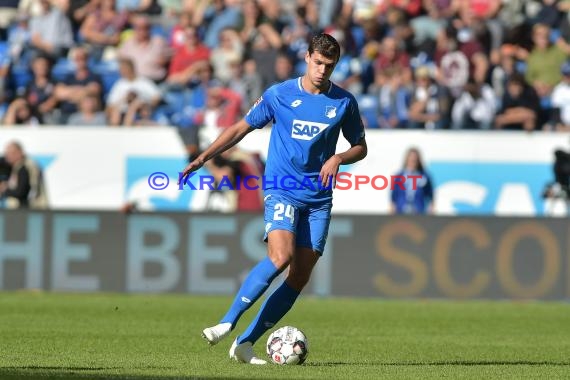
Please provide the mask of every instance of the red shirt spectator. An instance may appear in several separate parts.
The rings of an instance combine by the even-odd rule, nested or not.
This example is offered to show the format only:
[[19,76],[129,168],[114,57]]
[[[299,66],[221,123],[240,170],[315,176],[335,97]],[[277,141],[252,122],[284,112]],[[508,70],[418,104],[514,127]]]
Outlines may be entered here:
[[209,60],[210,56],[210,49],[199,41],[196,28],[192,27],[187,27],[185,30],[185,44],[176,50],[172,58],[169,69],[169,76],[182,72],[197,62],[203,60]]
[[390,0],[388,1],[381,2],[380,9],[382,13],[388,9],[392,7],[396,8],[401,9],[410,17],[414,17],[419,15],[422,5],[422,0]]
[[171,48],[174,50],[184,46],[186,38],[185,35],[185,29],[191,25],[192,17],[191,13],[184,12],[180,15],[178,23],[173,27],[169,35],[168,41]]
[[403,78],[404,83],[408,83],[411,81],[410,58],[406,52],[398,48],[398,43],[396,39],[392,37],[385,37],[382,41],[379,55],[376,59],[375,64],[375,72],[381,75],[385,69],[395,66],[402,68]]

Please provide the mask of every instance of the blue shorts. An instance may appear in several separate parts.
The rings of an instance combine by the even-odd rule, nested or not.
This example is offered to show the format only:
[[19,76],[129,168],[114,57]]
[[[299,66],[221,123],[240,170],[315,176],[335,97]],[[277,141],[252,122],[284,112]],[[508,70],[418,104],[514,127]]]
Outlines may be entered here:
[[270,231],[277,230],[285,230],[290,231],[296,235],[296,246],[310,248],[317,252],[321,256],[323,254],[328,234],[331,216],[332,203],[328,202],[321,205],[315,206],[304,205],[277,194],[270,194],[265,196],[265,212],[264,216],[265,226],[265,230],[264,241],[266,241]]

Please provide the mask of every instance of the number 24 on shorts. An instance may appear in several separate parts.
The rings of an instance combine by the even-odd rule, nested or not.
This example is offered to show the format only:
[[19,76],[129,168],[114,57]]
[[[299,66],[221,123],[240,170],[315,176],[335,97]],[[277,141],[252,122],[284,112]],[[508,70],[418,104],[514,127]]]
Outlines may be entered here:
[[294,224],[295,216],[295,210],[293,206],[289,204],[286,205],[282,203],[276,203],[274,207],[275,212],[274,210],[273,220],[277,221],[279,220],[283,220],[285,216],[286,217],[290,218],[291,224]]

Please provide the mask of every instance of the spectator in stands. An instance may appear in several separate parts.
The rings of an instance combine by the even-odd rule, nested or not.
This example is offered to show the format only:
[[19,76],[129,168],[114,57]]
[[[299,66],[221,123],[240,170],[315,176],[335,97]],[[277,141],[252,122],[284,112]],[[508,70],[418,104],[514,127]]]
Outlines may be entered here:
[[28,61],[27,56],[29,53],[31,38],[31,33],[29,27],[29,19],[28,15],[24,13],[21,13],[16,16],[16,24],[8,31],[8,41],[10,48],[10,57],[12,64],[18,64],[22,60]]
[[134,14],[140,13],[153,14],[157,12],[157,8],[154,0],[117,0],[117,4],[116,6],[118,11],[125,11]]
[[157,35],[151,36],[151,22],[147,16],[138,15],[133,18],[132,25],[134,32],[132,36],[127,38],[120,46],[118,52],[120,58],[129,58],[135,63],[136,75],[145,77],[150,79],[157,83],[163,80],[166,76],[167,72],[166,68],[171,56],[171,52],[166,42],[162,37]]
[[497,18],[503,2],[502,0],[467,0],[465,1],[455,0],[458,4],[458,18],[454,21],[454,25],[462,34],[467,31],[473,35],[475,40],[480,42],[489,61],[496,65],[499,58],[500,48],[504,40],[504,28],[501,23]]
[[429,52],[433,49],[439,33],[446,26],[447,20],[451,19],[457,12],[457,2],[452,0],[423,0],[423,8],[426,13],[410,20],[410,26],[412,27],[414,35],[414,44],[419,50]]
[[159,112],[148,102],[136,100],[130,103],[125,116],[124,125],[127,126],[165,126],[169,124],[169,122],[163,114]]
[[551,103],[552,107],[550,111],[549,123],[545,125],[543,129],[545,130],[566,131],[570,131],[570,61],[566,61],[561,67],[561,73],[563,77],[562,81],[554,87],[551,98]]
[[208,89],[212,87],[219,86],[219,81],[213,78],[213,68],[210,64],[200,65],[200,69],[196,71],[195,79],[191,87],[186,88],[181,91],[170,91],[165,94],[165,99],[170,111],[170,120],[177,128],[179,134],[186,148],[190,162],[194,160],[199,151],[199,140],[198,131],[203,121],[203,111],[206,107]]
[[[228,88],[239,94],[242,99],[242,105],[241,109],[244,114],[262,94],[262,81],[261,76],[257,73],[255,60],[248,60],[242,63],[236,56],[235,58],[229,61],[231,77],[227,85]],[[277,69],[284,71],[279,74],[285,75],[286,68],[281,67],[275,69],[277,74]]]
[[68,18],[71,22],[72,29],[74,34],[79,33],[81,26],[88,16],[93,13],[97,10],[100,2],[100,0],[95,1],[87,0],[68,0],[67,12],[66,13]]
[[280,83],[289,79],[293,78],[294,74],[294,70],[293,63],[289,55],[285,53],[279,53],[276,59],[274,71],[275,75],[275,83]]
[[260,32],[256,37],[252,45],[248,56],[255,61],[257,66],[257,70],[262,79],[262,85],[264,89],[271,84],[276,82],[276,79],[274,70],[277,57],[282,46],[281,38],[274,38],[276,33],[272,27],[268,24],[263,24],[260,28]]
[[523,76],[519,74],[512,75],[507,83],[507,90],[502,101],[502,107],[495,119],[495,128],[505,130],[518,130],[533,131],[537,128],[538,114],[540,107],[540,101],[533,87],[527,84]]
[[[264,171],[264,165],[259,155],[255,153],[246,152],[234,146],[229,152],[229,159],[237,164],[237,172],[242,181],[249,176],[254,176],[258,178],[262,178]],[[249,182],[250,188],[249,190],[246,186],[240,186],[237,190],[237,201],[236,212],[259,212],[263,210],[263,184],[258,184],[259,188],[252,188],[255,186]]]
[[239,163],[229,159],[229,151],[223,154],[206,163],[205,167],[211,174],[214,179],[213,190],[209,190],[208,198],[206,204],[206,210],[212,212],[233,213],[237,211],[238,195],[236,183],[239,175]]
[[444,88],[438,84],[432,79],[433,75],[427,66],[421,66],[415,70],[415,83],[412,98],[412,102],[409,111],[409,117],[408,128],[417,129],[441,129],[446,127],[447,118],[450,106],[449,98]]
[[121,39],[121,33],[124,29],[128,21],[127,14],[116,10],[115,0],[100,0],[95,7],[91,7],[90,12],[86,17],[81,26],[80,33],[82,37],[89,47],[93,58],[96,61],[103,59],[106,49],[113,49],[118,46]]
[[31,105],[33,114],[41,120],[42,124],[53,124],[58,122],[53,112],[56,108],[58,102],[55,93],[55,83],[51,76],[52,63],[46,56],[36,56],[32,63],[32,70],[33,76],[32,80],[28,85],[26,91],[26,97],[29,104]]
[[60,104],[59,109],[61,113],[59,121],[62,124],[67,124],[67,118],[78,110],[77,104],[87,95],[92,95],[98,98],[102,97],[102,82],[100,77],[92,72],[88,64],[89,55],[87,50],[83,47],[78,47],[72,50],[72,57],[75,67],[74,72],[68,74],[62,82],[57,83],[55,90],[55,95]]
[[471,78],[466,85],[463,91],[453,104],[451,115],[453,129],[474,129],[483,130],[490,129],[495,116],[498,101],[491,86],[484,84],[477,83]]
[[294,21],[289,25],[285,27],[282,34],[283,36],[283,43],[287,47],[289,55],[290,54],[298,60],[304,60],[304,55],[308,48],[308,42],[310,38],[310,34],[314,31],[306,19],[307,7],[305,6],[297,6],[295,13]]
[[10,175],[7,181],[0,182],[0,198],[4,200],[6,208],[45,208],[47,205],[47,198],[41,169],[36,162],[26,156],[22,147],[18,142],[9,142],[5,149],[5,160],[11,167]]
[[31,41],[31,45],[38,53],[48,55],[51,59],[55,60],[66,55],[68,51],[72,46],[74,42],[73,34],[70,20],[66,16],[59,8],[51,5],[50,0],[38,0],[41,7],[41,14],[37,16],[32,17],[30,21]]
[[78,110],[69,116],[67,120],[67,125],[75,127],[78,126],[104,126],[108,125],[105,113],[101,110],[100,99],[97,95],[90,93],[86,93],[78,100]]
[[0,41],[5,41],[7,38],[9,28],[13,21],[16,17],[18,13],[19,0],[4,0],[0,5]]
[[[215,187],[220,189],[216,191],[210,191],[207,208],[211,211],[228,212],[258,212],[263,210],[263,187],[261,181],[257,182],[253,180],[249,180],[246,187],[243,180],[249,176],[254,176],[261,179],[263,175],[264,166],[258,155],[243,151],[236,147],[231,148],[205,165],[215,179]],[[224,187],[220,184],[224,181]]]
[[214,74],[217,79],[226,84],[230,79],[231,75],[229,62],[237,59],[241,61],[244,55],[244,47],[237,31],[233,29],[227,28],[220,32],[218,46],[212,50],[211,57],[211,61],[210,61],[214,68]]
[[340,46],[340,57],[330,78],[336,84],[354,94],[361,94],[363,91],[361,78],[362,70],[360,59],[352,54],[352,41],[348,42],[347,34],[351,34],[349,32],[339,28],[330,30],[329,32],[338,42]]
[[284,10],[280,1],[260,0],[259,4],[264,17],[262,24],[267,24],[281,36],[284,30],[285,26],[289,23],[290,19],[283,11]]
[[207,89],[207,99],[206,108],[196,116],[195,122],[201,126],[199,132],[201,149],[210,145],[218,136],[223,128],[228,127],[237,122],[241,114],[241,104],[242,100],[239,94],[225,87],[218,86]]
[[26,98],[18,98],[11,102],[4,116],[3,125],[10,126],[19,125],[36,126],[40,124],[39,118],[35,116],[33,112],[32,107],[29,103]]
[[410,85],[412,82],[412,72],[410,64],[410,56],[399,46],[399,42],[395,37],[387,36],[382,40],[380,50],[375,62],[374,70],[381,75],[390,67],[397,66],[401,68],[401,79],[405,85]]
[[563,13],[558,26],[560,34],[555,43],[566,53],[566,55],[570,56],[570,1],[566,0],[557,3],[558,9]]
[[422,5],[422,0],[386,0],[381,2],[378,6],[381,13],[387,13],[391,10],[395,9],[404,11],[407,18],[412,18],[418,16],[420,13]]
[[263,16],[257,0],[244,0],[242,7],[241,17],[238,29],[239,36],[246,50],[249,50],[258,33],[259,33],[258,28],[261,23]]
[[[182,12],[178,18],[177,16],[177,21],[170,31],[168,41],[168,43],[172,51],[176,52],[177,49],[185,46],[186,42],[186,35],[188,27],[194,26],[192,22],[192,14],[189,12]],[[198,31],[195,27],[194,29],[198,34]]]
[[239,23],[241,9],[227,0],[215,0],[207,1],[201,0],[196,3],[193,21],[194,25],[201,25],[204,30],[204,43],[211,49],[217,48],[219,41],[219,35],[224,29],[231,28],[236,28]]
[[110,124],[114,126],[120,125],[123,121],[124,116],[130,103],[138,99],[139,100],[150,103],[155,108],[161,100],[161,91],[154,82],[149,79],[142,76],[137,76],[133,62],[129,59],[121,59],[119,63],[121,78],[113,85],[108,96],[107,103],[107,114]]
[[404,85],[404,81],[402,72],[404,69],[396,65],[382,69],[382,72],[376,74],[376,83],[372,86],[371,91],[378,99],[378,126],[385,129],[402,128],[406,128],[408,124],[408,112],[411,101],[411,93],[409,87]]
[[457,97],[463,89],[471,75],[477,83],[484,83],[487,78],[487,73],[489,65],[489,60],[484,51],[480,43],[474,39],[473,33],[466,31],[458,31],[454,26],[450,25],[441,31],[438,37],[436,50],[434,59],[438,68],[437,78],[439,83],[447,87],[450,91],[453,97]]
[[200,42],[198,34],[197,28],[193,26],[187,26],[184,31],[184,44],[175,51],[171,59],[167,80],[167,82],[171,84],[186,85],[195,74],[199,65],[202,65],[210,59],[210,49],[205,45]]
[[[417,148],[410,148],[406,154],[402,169],[395,175],[403,177],[404,181],[402,186],[394,185],[391,194],[391,213],[396,214],[430,214],[434,212],[434,196],[432,180],[430,175],[426,170],[422,161],[421,154]],[[421,176],[414,180],[407,176]]]
[[553,29],[557,28],[560,22],[562,15],[558,7],[559,0],[542,0],[541,8],[535,18],[536,24],[544,24],[548,26]]
[[506,85],[509,78],[511,76],[517,72],[516,63],[517,65],[517,53],[518,47],[511,44],[505,44],[501,47],[500,52],[499,65],[494,67],[491,71],[491,84],[496,97],[501,100],[504,95],[506,90]]
[[551,30],[548,25],[540,24],[536,24],[533,28],[532,35],[534,46],[527,58],[527,68],[525,78],[528,83],[533,86],[536,92],[540,98],[548,97],[556,84],[561,81],[560,67],[567,57],[564,52],[558,45],[550,43],[550,36]]

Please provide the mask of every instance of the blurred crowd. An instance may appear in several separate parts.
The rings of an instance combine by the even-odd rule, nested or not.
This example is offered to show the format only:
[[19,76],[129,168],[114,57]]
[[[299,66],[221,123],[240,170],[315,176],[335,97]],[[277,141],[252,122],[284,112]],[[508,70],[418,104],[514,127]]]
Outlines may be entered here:
[[0,6],[0,116],[4,125],[130,126],[160,125],[177,127],[191,155],[211,142],[221,129],[238,120],[269,85],[304,74],[304,57],[311,35],[322,31],[332,34],[342,45],[342,56],[331,79],[356,95],[366,128],[570,130],[570,0],[146,0],[4,0]]

